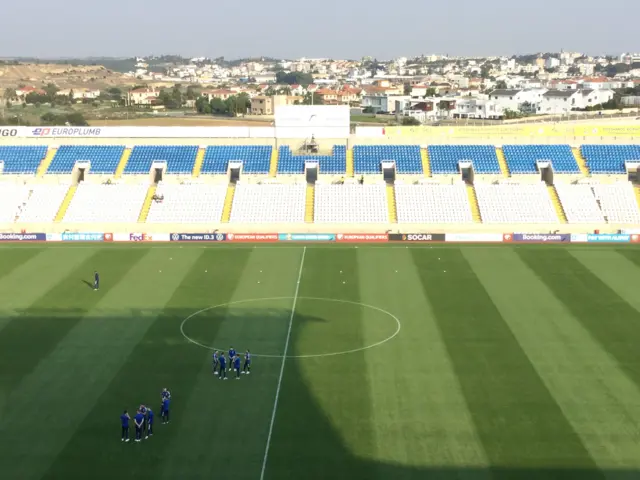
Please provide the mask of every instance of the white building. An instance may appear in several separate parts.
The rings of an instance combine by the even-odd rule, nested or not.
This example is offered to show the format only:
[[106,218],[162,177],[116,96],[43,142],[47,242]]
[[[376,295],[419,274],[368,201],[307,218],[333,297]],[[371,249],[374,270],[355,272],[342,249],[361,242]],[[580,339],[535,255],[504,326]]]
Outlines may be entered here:
[[396,102],[400,102],[402,110],[401,113],[408,107],[411,101],[411,96],[399,95],[377,94],[367,94],[362,97],[361,107],[366,108],[368,107],[376,113],[396,113]]
[[579,90],[549,90],[542,96],[542,100],[538,107],[537,114],[564,114],[577,109],[581,109],[605,103],[613,98],[614,92],[610,90],[598,90],[583,89]]
[[556,68],[561,65],[560,64],[560,60],[556,58],[552,57],[550,57],[546,59],[545,64],[545,68],[549,69],[552,68]]

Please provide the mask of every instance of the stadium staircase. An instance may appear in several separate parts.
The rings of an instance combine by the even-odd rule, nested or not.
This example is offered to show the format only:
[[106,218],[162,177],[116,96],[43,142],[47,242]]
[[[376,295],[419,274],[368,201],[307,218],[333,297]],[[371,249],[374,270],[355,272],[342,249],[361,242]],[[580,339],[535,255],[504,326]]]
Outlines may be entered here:
[[115,172],[115,178],[120,178],[122,175],[125,169],[132,152],[132,148],[128,147],[129,148],[125,148],[123,152]]
[[469,184],[467,187],[467,193],[471,210],[472,216],[474,223],[482,223],[482,219],[477,198],[475,190],[473,186]]
[[57,147],[49,147],[45,156],[38,168],[36,175],[39,177],[43,177],[46,173],[54,157],[57,152]]
[[148,189],[143,205],[138,218],[138,223],[145,223],[147,219],[149,212],[151,208],[152,201],[157,189],[157,185],[151,185]]
[[572,151],[581,172],[584,176],[588,176],[589,172],[588,167],[587,167],[585,158],[582,155],[580,148],[572,148]]
[[314,223],[314,218],[315,186],[312,184],[308,184],[306,189],[305,210],[305,223]]
[[230,219],[233,202],[236,186],[234,183],[230,183],[228,187],[227,192],[225,198],[223,209],[221,223],[229,223]]
[[200,176],[201,171],[206,151],[206,148],[200,147],[197,153],[192,173],[192,177],[196,178]]
[[279,149],[274,147],[271,152],[270,162],[269,175],[271,177],[276,177],[278,169]]
[[347,149],[346,156],[346,176],[349,177],[353,177],[354,175],[354,163],[353,150],[351,149]]
[[397,223],[397,212],[395,194],[395,189],[393,184],[387,184],[386,190],[387,192],[387,203],[388,207],[389,219],[390,223]]
[[431,176],[431,172],[429,159],[428,150],[425,148],[421,148],[420,152],[423,170],[425,176],[429,177]]
[[548,191],[552,201],[555,210],[560,223],[564,224],[568,223],[566,215],[555,186],[548,185]]
[[59,208],[54,220],[55,223],[60,223],[63,219],[73,198],[75,194],[77,189],[77,185],[72,185],[67,192]]
[[497,148],[496,150],[496,154],[497,156],[500,169],[504,177],[509,177],[509,170],[507,165],[506,158],[504,153],[503,148]]

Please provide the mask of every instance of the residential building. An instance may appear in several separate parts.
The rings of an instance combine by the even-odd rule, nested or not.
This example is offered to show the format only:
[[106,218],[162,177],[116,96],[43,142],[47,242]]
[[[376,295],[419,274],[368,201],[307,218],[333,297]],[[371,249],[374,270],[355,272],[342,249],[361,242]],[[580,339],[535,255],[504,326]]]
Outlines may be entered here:
[[542,100],[538,106],[537,114],[564,114],[574,110],[581,110],[591,106],[596,106],[607,102],[613,98],[614,92],[611,90],[599,90],[582,89],[578,90],[549,90],[542,96]]
[[544,65],[546,69],[556,68],[560,66],[560,60],[556,58],[552,57],[548,57],[550,58],[547,58]]
[[140,89],[135,89],[128,92],[128,105],[151,105],[155,104],[158,97],[160,93],[160,89],[152,88],[138,88]]
[[368,108],[377,113],[396,113],[396,102],[400,101],[402,105],[406,105],[411,101],[411,97],[407,95],[375,94],[365,94],[362,99],[361,107]]
[[251,115],[274,115],[276,107],[283,105],[293,105],[297,102],[300,103],[303,101],[303,97],[299,96],[277,95],[271,96],[256,96],[251,99]]
[[203,90],[200,94],[204,97],[209,101],[215,99],[226,100],[230,97],[239,94],[236,91],[228,89],[216,89],[214,90]]
[[33,93],[41,95],[46,95],[46,92],[44,90],[37,88],[33,86],[27,86],[20,88],[15,91],[17,97],[20,98],[26,97],[28,94]]

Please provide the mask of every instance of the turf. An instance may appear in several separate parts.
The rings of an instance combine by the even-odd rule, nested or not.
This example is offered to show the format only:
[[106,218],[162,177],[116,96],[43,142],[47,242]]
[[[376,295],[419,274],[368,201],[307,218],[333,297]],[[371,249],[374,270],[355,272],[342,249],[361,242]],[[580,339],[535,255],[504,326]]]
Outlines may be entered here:
[[[219,246],[20,245],[0,247],[0,477],[15,479],[157,478],[316,479],[466,479],[557,478],[561,479],[640,478],[640,295],[640,249],[633,246],[391,246]],[[156,426],[156,435],[140,444],[120,443],[119,413],[145,402],[158,410],[160,390],[166,386],[173,392],[172,423]],[[252,375],[221,382],[211,374],[210,349],[232,346],[255,353]],[[101,291],[94,292],[90,283],[93,270],[101,272]]]

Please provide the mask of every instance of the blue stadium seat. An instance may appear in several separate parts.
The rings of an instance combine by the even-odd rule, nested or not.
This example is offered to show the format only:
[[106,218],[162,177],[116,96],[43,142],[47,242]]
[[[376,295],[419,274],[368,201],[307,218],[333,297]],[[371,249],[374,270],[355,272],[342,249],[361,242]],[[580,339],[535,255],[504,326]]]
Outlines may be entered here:
[[537,161],[550,161],[552,165],[554,172],[561,174],[567,174],[580,173],[578,165],[569,145],[504,145],[503,150],[508,168],[511,174],[533,174],[538,172],[537,165]]
[[149,146],[135,146],[132,151],[124,171],[125,174],[149,174],[153,161],[166,161],[167,165],[166,174],[191,174],[193,170],[198,150],[198,146],[169,146],[151,145]]
[[636,145],[582,145],[581,151],[590,172],[596,174],[626,174],[625,161],[640,161],[640,146]]
[[461,161],[469,161],[472,163],[475,173],[484,174],[497,174],[501,173],[500,167],[498,161],[495,147],[488,145],[436,145],[428,147],[429,156],[431,168],[433,174],[454,174],[459,173],[459,168],[458,163]]
[[355,174],[370,174],[382,172],[381,165],[381,161],[395,161],[397,173],[404,174],[423,174],[423,169],[419,145],[357,145],[353,147],[354,167]]
[[90,161],[90,173],[107,174],[115,173],[116,169],[124,151],[124,146],[107,146],[67,145],[62,145],[57,151],[47,171],[50,174],[71,174],[77,161]]
[[47,150],[47,146],[0,146],[0,162],[4,162],[4,168],[3,172],[6,174],[35,174],[40,163],[46,155]]
[[241,161],[243,164],[243,172],[251,174],[265,174],[269,173],[270,163],[271,159],[272,147],[265,145],[234,145],[232,146],[209,146],[206,150],[201,171],[202,174],[226,174],[229,161]]
[[346,173],[346,146],[333,146],[332,151],[332,155],[294,155],[289,146],[283,146],[279,147],[278,169],[278,173],[285,174],[300,174],[304,173],[305,162],[310,161],[315,161],[319,163],[319,174],[342,174]]

